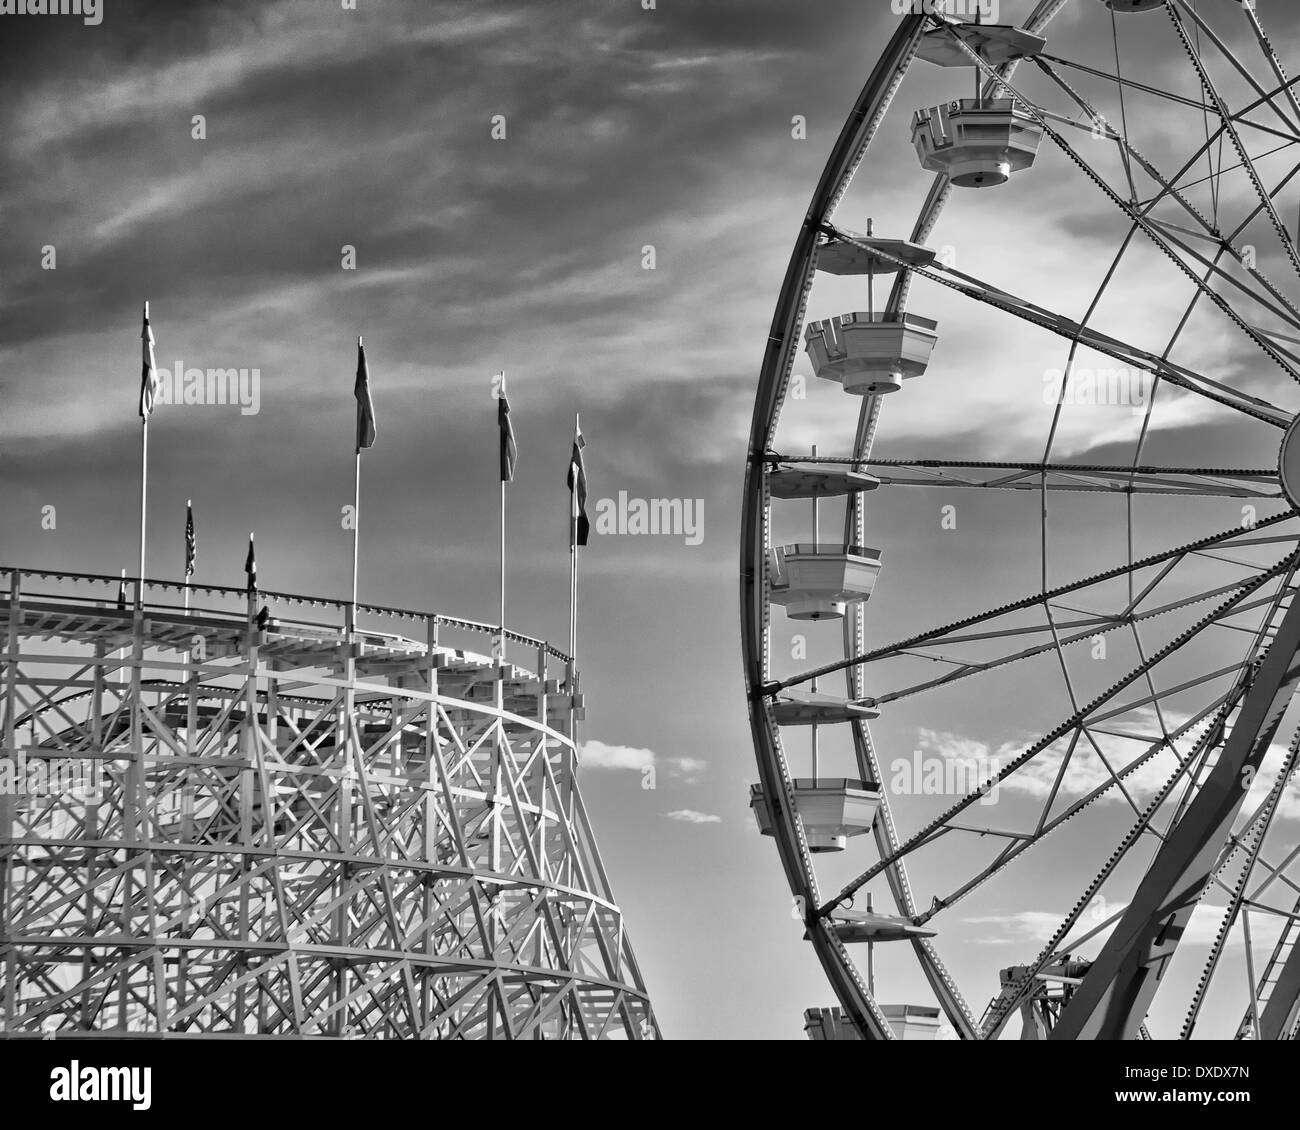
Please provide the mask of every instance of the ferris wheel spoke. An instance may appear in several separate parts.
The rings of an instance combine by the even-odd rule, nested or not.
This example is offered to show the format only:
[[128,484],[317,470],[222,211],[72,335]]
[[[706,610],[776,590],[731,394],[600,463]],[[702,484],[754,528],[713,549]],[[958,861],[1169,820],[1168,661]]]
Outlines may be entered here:
[[[1300,327],[1300,308],[1255,266],[1249,268],[1251,275],[1284,309],[1270,303],[1239,279],[1223,270],[1219,263],[1225,253],[1230,253],[1237,262],[1245,262],[1236,249],[1236,240],[1264,209],[1258,204],[1226,237],[1209,223],[1202,215],[1183,200],[1181,193],[1174,193],[1173,187],[1199,156],[1202,149],[1175,176],[1172,182],[1166,182],[1153,167],[1147,171],[1163,185],[1161,192],[1145,203],[1144,212],[1157,227],[1206,268],[1205,282],[1216,276],[1243,293],[1275,316],[1293,326]],[[1157,204],[1168,194],[1174,194],[1202,226],[1205,231],[1198,232],[1149,215]],[[1251,325],[1254,332],[1270,341],[1277,352],[1291,361],[1300,363],[1300,356],[1280,343],[1300,344],[1300,340],[1258,325]],[[1189,238],[1202,240],[1217,248],[1214,259],[1207,259],[1171,232],[1178,232]],[[1275,196],[1300,173],[1299,162],[1278,183],[1270,195]],[[1185,189],[1218,177],[1208,177],[1183,185]],[[1188,316],[1200,295],[1199,291],[1188,310]]]
[[[849,657],[831,662],[767,684],[765,691],[770,695],[809,681],[896,655],[910,648],[951,643],[954,633],[1051,602],[1108,581],[1163,564],[1166,568],[1116,619],[1120,622],[1136,612],[1137,605],[1169,575],[1177,564],[1195,552],[1214,546],[1231,546],[1235,544],[1265,544],[1254,539],[1255,532],[1281,524],[1296,516],[1294,509],[1260,520],[1249,530],[1238,527],[1144,557],[1053,588],[1045,592],[1037,592],[985,611]],[[1021,634],[1045,630],[1044,625],[1010,627],[1005,634]],[[1300,535],[1298,531],[1280,540],[1291,543]],[[1275,566],[1266,575],[1275,573]]]
[[[839,893],[818,911],[827,914],[878,874],[886,866],[945,832],[953,818],[986,795],[991,788],[1000,785],[1034,758],[1085,723],[1092,715],[1169,656],[1184,647],[1210,625],[1224,611],[1222,606],[1199,620],[1104,692],[1064,721],[990,777],[989,781],[960,798],[944,813],[930,822],[900,846],[894,856],[880,860],[843,887]],[[1225,606],[1239,604],[1248,594],[1262,587],[1271,578],[1294,570],[1297,556],[1293,554],[1243,586],[1225,602]]]
[[[1250,395],[1106,334],[993,286],[955,268],[938,266],[922,267],[907,263],[877,249],[870,249],[878,258],[895,262],[914,273],[980,302],[993,306],[1065,339],[1151,373],[1176,386],[1278,428],[1286,428],[1291,421],[1291,415],[1266,400]],[[823,233],[865,250],[868,246],[828,224],[822,224]],[[1247,332],[1290,374],[1286,361],[1246,326]],[[1221,302],[1219,296],[1205,288],[1204,292]],[[1244,327],[1245,323],[1234,315],[1233,320]]]
[[1258,905],[1258,901],[1276,881],[1300,896],[1300,884],[1286,876],[1285,872],[1300,856],[1300,843],[1297,843],[1278,864],[1272,864],[1261,854],[1261,865],[1265,872],[1265,876],[1254,890],[1247,895],[1247,901],[1254,905]]
[[[1160,185],[1160,190],[1148,200],[1140,200],[1131,179],[1129,185],[1132,201],[1140,205],[1142,214],[1148,216],[1166,197],[1170,197],[1192,218],[1199,224],[1208,240],[1218,245],[1223,243],[1223,236],[1184,195],[1185,190],[1203,181],[1183,183],[1183,179],[1198,163],[1202,156],[1207,156],[1224,133],[1222,124],[1206,137],[1171,178],[1165,178],[1154,164],[1132,146],[1124,132],[1117,131],[1092,104],[1055,70],[1044,57],[1034,60],[1041,71],[1061,89],[1090,120],[1086,123],[1048,110],[1043,106],[1035,105],[1036,112],[1074,128],[1092,132],[1099,126],[1104,127],[1106,137],[1115,142],[1125,159],[1137,162],[1152,179]],[[1211,174],[1203,180],[1217,182],[1226,170],[1221,168],[1215,172],[1211,161]],[[1300,137],[1287,137],[1279,150],[1300,141]],[[1187,99],[1187,103],[1205,111],[1205,105]]]
[[1293,601],[1282,618],[1272,645],[1252,673],[1251,683],[1220,755],[1207,770],[1202,787],[1186,806],[1133,892],[1121,920],[1087,970],[1050,1035],[1054,1039],[1124,1039],[1145,1016],[1195,909],[1201,904],[1221,845],[1228,840],[1246,794],[1241,787],[1242,773],[1254,773],[1262,763],[1297,690],[1296,650],[1300,643],[1300,606]]
[[[1282,307],[1268,300],[1222,267],[1219,260],[1232,248],[1224,246],[1224,241],[1201,236],[1152,217],[1150,223],[1164,233],[1168,241],[1205,269],[1206,279],[1215,278],[1241,292],[1269,313],[1296,329],[1300,329],[1300,310],[1273,284],[1257,269],[1252,269],[1251,277],[1259,281],[1272,296],[1281,301]],[[1300,362],[1296,355],[1278,344],[1278,335],[1251,323],[1245,323],[1254,335],[1266,339],[1276,352],[1290,362]],[[1208,258],[1175,232],[1187,234],[1197,238],[1209,238],[1218,248],[1214,259]],[[1287,182],[1300,171],[1298,164],[1287,177]]]
[[[1052,640],[997,659],[974,663],[913,650],[900,651],[896,654],[958,665],[956,670],[944,676],[871,697],[866,700],[872,707],[879,707],[927,692],[947,688],[958,681],[978,675],[988,674],[1018,662],[1051,652],[1059,652],[1073,644],[1089,641],[1123,626],[1152,620],[1159,616],[1244,588],[1244,582],[1195,595],[1141,614],[1083,621],[1084,630],[1062,638],[1054,634]],[[1156,701],[1167,695],[1218,677],[1236,668],[1236,664],[1188,682],[1161,695],[1155,694],[1142,702],[1126,706],[1120,713],[1125,713],[1134,706]],[[1025,631],[1045,632],[1076,627],[1076,624],[1044,624]],[[1234,613],[1226,612],[1223,619]]]
[[[1293,130],[1300,130],[1300,108],[1275,56],[1257,19],[1245,4],[1241,9],[1248,13],[1259,44],[1272,65],[1274,76],[1280,85],[1277,90],[1268,91],[1241,61],[1234,52],[1204,19],[1193,5],[1186,4],[1186,0],[1173,0],[1167,6],[1170,17],[1184,42],[1191,59],[1198,72],[1205,70],[1199,49],[1193,45],[1183,23],[1184,15],[1197,25],[1197,29],[1211,41],[1222,56],[1256,93],[1258,101],[1250,106],[1267,105],[1278,119]],[[1287,92],[1289,104],[1297,116],[1293,121],[1276,102],[1276,95],[1281,92]],[[1212,93],[1214,105],[1210,112],[1219,112],[1226,120],[1231,118],[1216,93]]]
[[1179,763],[1154,801],[1141,810],[1126,793],[1138,819],[1123,847],[1124,852],[1138,842],[1143,834],[1164,838],[1153,826],[1154,818],[1176,784],[1197,763],[1203,760],[1208,747],[1199,742],[1197,750],[1185,758],[1178,756],[1175,742],[1194,730],[1232,699],[1232,691],[1220,696],[1169,734],[1151,742],[1145,752],[1117,770],[1103,759],[1109,777],[1052,816],[1051,811],[1080,733],[1087,737],[1094,727],[1080,727],[1064,757],[1051,793],[1042,806],[1038,823],[1032,833],[1013,833],[1016,841],[972,877],[945,896],[935,898],[930,909],[918,919],[922,923],[952,906],[999,873],[1022,854],[1097,800],[1118,786],[1166,749],[1173,751]]
[[[1000,84],[1013,98],[1027,108],[1042,130],[1129,219],[1141,229],[1156,246],[1162,250],[1190,281],[1294,380],[1300,383],[1300,374],[1268,341],[1249,326],[1226,301],[1184,263],[1136,205],[1124,199],[1083,157],[1058,130],[1053,127],[1038,105],[1005,80]],[[1276,213],[1269,200],[1268,205],[1282,239],[1287,245],[1295,266],[1300,273],[1300,260],[1295,259],[1295,249],[1285,231],[1276,220]],[[974,65],[986,73],[992,73],[987,64],[958,37],[956,40],[971,59]],[[1268,198],[1243,146],[1240,153],[1262,197]],[[1131,155],[1135,152],[1125,139],[1118,138],[1124,150]]]
[[877,485],[993,489],[1038,491],[1044,488],[1041,479],[1046,478],[1046,489],[1050,491],[1270,499],[1282,497],[1276,469],[1190,468],[1144,465],[1044,463],[1040,461],[982,461],[950,459],[860,458],[823,459],[819,456],[779,456],[771,461],[782,464],[850,464],[854,470],[869,468]]
[[[1113,82],[1122,89],[1130,89],[1165,99],[1173,103],[1218,116],[1217,108],[1199,100],[1123,76],[1048,52],[1043,52],[1036,58],[1047,63],[1071,69]],[[1300,125],[1284,131],[1245,116],[1282,92],[1293,98],[1292,89],[1300,80],[1300,78],[1291,80],[1283,80],[1280,86],[1271,92],[1266,92],[1233,115],[1234,120],[1281,139],[1288,145],[1300,142]],[[1212,133],[1212,139],[1201,149],[1202,154],[1223,131],[1221,123]]]
[[1278,88],[1266,96],[1269,101],[1279,93],[1284,93],[1296,120],[1300,122],[1300,100],[1297,99],[1294,88],[1300,79],[1288,79],[1282,66],[1254,10],[1248,6],[1242,6],[1259,46],[1270,67],[1274,77],[1279,84]]
[[[1258,861],[1268,827],[1287,783],[1296,767],[1297,754],[1300,749],[1300,728],[1297,728],[1290,744],[1287,761],[1266,796],[1240,833],[1235,834],[1223,853],[1214,874],[1216,885],[1228,894],[1229,900],[1207,957],[1180,1034],[1181,1039],[1189,1039],[1194,1028],[1213,974],[1218,964],[1233,926],[1243,912],[1247,891],[1247,882]],[[1239,879],[1231,885],[1225,878],[1234,866],[1239,869]],[[1254,975],[1251,969],[1248,982],[1252,993],[1252,1008],[1255,1004]],[[1250,940],[1247,936],[1247,960],[1251,961]],[[1243,927],[1248,933],[1247,918],[1243,918]],[[1237,862],[1240,855],[1245,855],[1244,861]]]
[[[1127,626],[1134,629],[1141,623],[1239,589],[1243,585],[1235,584],[1183,598],[1140,614],[1128,610],[1115,616],[1100,616],[1076,622],[1055,624],[1056,629],[1085,628],[1077,634],[1029,648],[1015,654],[975,663],[909,649],[898,652],[898,656],[910,656],[956,665],[958,670],[940,678],[873,697],[866,701],[877,707],[932,690],[946,687],[961,679],[995,670],[1014,662],[1095,638],[1117,628]],[[1096,717],[1094,722],[1104,722],[1146,705],[1158,707],[1165,698],[1220,678],[1241,666],[1240,661],[1162,691],[1156,691],[1149,671],[1146,677],[1150,692],[1147,698],[1125,703],[1122,707]],[[1258,637],[1260,629],[1226,623],[1230,619],[1261,608],[1271,609],[1266,624],[1276,610],[1281,592],[1237,605],[1215,619],[1210,626],[1223,627]],[[959,637],[950,637],[940,642],[947,645],[985,640],[1005,635],[1021,635],[1051,631],[1053,625],[1045,623],[999,633],[983,633]],[[1139,641],[1137,650],[1140,661],[1146,658]]]
[[[1184,229],[1176,229],[1196,238],[1201,238],[1223,250],[1230,251],[1240,263],[1243,259],[1235,250],[1237,240],[1264,210],[1263,204],[1257,204],[1235,228],[1225,237],[1207,227],[1205,234],[1191,232]],[[1275,298],[1293,313],[1300,309],[1265,276],[1256,265],[1250,268],[1251,275]],[[1288,337],[1277,331],[1255,326],[1256,332],[1269,338],[1280,352],[1292,360],[1297,360],[1296,354],[1279,345],[1280,340],[1300,345],[1300,339]],[[1299,162],[1279,180],[1268,196],[1275,197],[1300,174]],[[1222,256],[1216,256],[1216,271],[1253,297],[1254,293],[1231,276],[1224,276],[1222,272],[1217,270],[1217,259]],[[1163,190],[1146,205],[1148,213],[1161,200],[1165,194]],[[1210,177],[1184,184],[1184,188],[1189,188],[1214,178]],[[1152,222],[1166,229],[1173,226],[1167,222],[1153,218]],[[1279,150],[1269,150],[1260,157],[1270,156]],[[1205,225],[1207,221],[1193,210],[1198,219]],[[1219,172],[1234,171],[1239,165]],[[1186,166],[1174,181],[1186,171]]]
[[[1204,763],[1225,738],[1227,721],[1245,693],[1249,682],[1243,675],[1230,692],[1211,704],[1178,729],[1179,736],[1191,731],[1213,716],[1188,757],[1184,758],[1153,797],[1142,817],[1131,826],[1116,850],[1104,864],[1020,979],[1006,986],[990,1008],[982,1025],[982,1036],[986,1039],[996,1035],[1013,1011],[1031,990],[1039,973],[1062,953],[1067,937],[1133,847],[1151,830],[1155,816],[1166,803],[1180,781],[1196,767]],[[1124,914],[1122,910],[1070,944],[1072,948],[1105,929]],[[1138,760],[1144,763],[1160,751],[1158,743]],[[1091,802],[1096,797],[1091,795],[1080,800],[1075,808]]]
[[[1197,14],[1181,0],[1175,0],[1166,6],[1169,15],[1208,96],[1219,111],[1226,131],[1275,230],[1294,271],[1300,278],[1300,255],[1291,234],[1278,215],[1271,197],[1265,189],[1248,151],[1197,49],[1187,31],[1179,9],[1187,11],[1198,25],[1234,65],[1261,96],[1264,92],[1230,51]],[[1281,112],[1270,99],[1268,103],[1281,117]]]

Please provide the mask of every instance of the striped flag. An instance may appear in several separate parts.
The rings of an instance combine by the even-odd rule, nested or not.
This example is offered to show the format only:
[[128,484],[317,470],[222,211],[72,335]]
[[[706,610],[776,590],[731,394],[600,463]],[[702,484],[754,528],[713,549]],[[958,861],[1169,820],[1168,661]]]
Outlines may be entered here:
[[357,402],[357,428],[356,449],[358,453],[373,446],[376,437],[375,414],[370,390],[368,369],[362,339],[358,336],[358,360],[354,392]]
[[588,545],[590,524],[586,511],[588,492],[587,479],[583,454],[586,444],[579,425],[575,420],[575,435],[567,479],[567,484],[573,498],[571,502],[570,543],[572,547]]
[[517,460],[517,447],[510,417],[510,409],[503,382],[498,401],[498,421],[500,436],[500,475],[502,483],[512,481]]
[[158,388],[158,382],[154,349],[155,341],[150,323],[148,302],[146,301],[143,309],[142,344],[142,382],[139,406],[139,415],[146,421],[154,409]]
[[184,575],[187,582],[194,572],[196,557],[196,539],[193,513],[191,503],[187,501],[187,514],[185,536],[186,547],[185,552],[185,571]]
[[253,533],[250,533],[248,552],[244,568],[247,576],[247,589],[250,594],[257,592],[257,568],[255,554]]

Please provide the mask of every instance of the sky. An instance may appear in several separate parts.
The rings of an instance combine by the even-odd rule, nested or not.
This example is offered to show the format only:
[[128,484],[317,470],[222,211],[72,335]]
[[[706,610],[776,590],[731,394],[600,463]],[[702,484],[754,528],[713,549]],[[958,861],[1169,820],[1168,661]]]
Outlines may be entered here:
[[[180,574],[186,499],[196,510],[199,583],[240,585],[248,531],[257,531],[259,578],[266,589],[346,597],[352,544],[338,516],[352,500],[355,338],[364,334],[377,416],[378,443],[362,457],[360,599],[493,621],[498,597],[495,373],[506,372],[520,461],[508,494],[507,622],[564,647],[567,634],[567,466],[575,413],[581,413],[592,500],[677,499],[694,504],[700,536],[595,533],[581,557],[579,655],[587,704],[581,786],[664,1033],[671,1038],[802,1038],[802,1009],[833,1000],[795,918],[773,846],[756,833],[747,800],[755,771],[742,681],[737,613],[739,516],[753,391],[784,266],[825,158],[896,18],[887,0],[660,0],[648,9],[640,0],[222,0],[105,0],[103,18],[0,17],[0,561],[26,567],[111,574],[134,565],[138,533],[140,305],[149,300],[159,366],[257,370],[257,406],[163,404],[150,425],[148,575]],[[1041,458],[1053,407],[1042,396],[1045,371],[1064,362],[1059,339],[994,315],[933,284],[918,283],[910,308],[942,323],[933,370],[891,401],[879,449],[895,457]],[[887,555],[870,627],[882,640],[997,604],[1038,585],[1037,515],[1028,497],[963,494],[954,531],[940,525],[941,491],[899,489],[873,501],[872,535]],[[957,268],[1080,318],[1124,233],[1123,222],[1046,140],[1040,163],[1002,189],[957,194],[929,242],[953,249]],[[1079,845],[1117,840],[1127,806],[1099,802],[1087,829],[1036,857],[1025,876],[961,912],[945,953],[979,1012],[1005,959],[1028,960],[1084,884]],[[886,762],[912,755],[1008,757],[1045,729],[1062,691],[1051,670],[893,711],[876,733]],[[910,111],[969,91],[971,75],[915,65],[841,211],[844,226],[907,235],[929,183],[907,140]],[[1147,453],[1186,466],[1266,467],[1276,464],[1276,430],[1185,396],[1161,400]],[[1126,257],[1095,324],[1160,353],[1191,292],[1186,278],[1148,244]],[[1296,411],[1300,397],[1242,345],[1237,329],[1215,310],[1195,323],[1173,359]],[[1070,499],[1051,565],[1056,583],[1115,562],[1124,538],[1119,500]],[[1061,459],[1129,458],[1140,418],[1126,408],[1084,406],[1064,413],[1053,449]],[[781,422],[779,448],[845,450],[858,404],[819,386]],[[1187,60],[1163,15],[1123,17],[1123,59],[1150,81],[1188,89]],[[1238,500],[1170,502],[1142,513],[1144,553],[1238,524]],[[1134,96],[1131,134],[1157,164],[1176,167],[1198,122]],[[1100,64],[1112,47],[1109,12],[1078,0],[1051,27],[1051,52]],[[862,307],[861,279],[819,288],[810,317]],[[1296,280],[1269,231],[1251,228],[1263,265],[1294,296]],[[885,1001],[924,1000],[915,976],[882,962]],[[1295,61],[1295,16],[1277,11],[1266,20],[1280,56]],[[949,858],[913,875],[924,904],[962,864]],[[1012,823],[1043,786],[1026,774],[997,818]],[[918,826],[930,797],[900,802],[900,824]],[[817,626],[811,653],[832,657],[839,632]],[[1090,142],[1106,177],[1123,175],[1107,143]],[[1251,191],[1240,178],[1224,188],[1227,214]],[[1300,205],[1295,184],[1278,199],[1293,228]],[[865,866],[861,852],[830,865],[851,874]],[[797,533],[808,518],[792,508],[778,518]],[[1003,17],[1018,23],[1030,5],[1007,1]]]

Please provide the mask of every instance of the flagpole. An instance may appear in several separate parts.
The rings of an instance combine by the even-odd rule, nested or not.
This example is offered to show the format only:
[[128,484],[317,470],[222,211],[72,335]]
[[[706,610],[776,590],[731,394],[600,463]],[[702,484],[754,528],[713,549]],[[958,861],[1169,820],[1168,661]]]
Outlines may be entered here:
[[143,367],[139,409],[142,420],[140,517],[140,528],[137,584],[135,606],[139,609],[143,604],[146,551],[148,450],[148,419],[153,410],[156,390],[156,379],[152,332],[149,321],[149,301],[143,302],[142,347]]
[[[500,545],[499,626],[500,630],[499,645],[500,661],[504,663],[506,654],[505,625],[506,548],[506,519],[505,515],[506,499],[506,479],[503,473],[500,485]],[[500,397],[506,397],[505,370],[501,369]]]
[[[578,485],[575,477],[570,489],[571,502],[570,511],[570,555],[571,559],[570,584],[569,655],[576,665],[577,627],[577,546],[578,506],[577,489]],[[575,413],[575,436],[580,435],[580,417]],[[571,471],[571,475],[576,475],[576,466]]]
[[[361,463],[361,443],[362,439],[359,429],[355,453],[354,496],[353,526],[354,530],[354,543],[352,567],[351,601],[353,625],[354,630],[356,625],[356,608],[358,592],[359,544],[359,519]],[[359,334],[358,339],[359,360],[363,347],[363,338]]]
[[504,663],[505,655],[505,592],[506,570],[506,525],[505,514],[506,492],[506,483],[503,479],[500,485],[500,643],[500,658]]
[[[141,606],[143,599],[143,585],[145,570],[146,546],[147,498],[148,448],[148,413],[143,413],[142,418],[142,460],[139,552],[138,561],[138,582],[136,596],[136,606]],[[149,304],[146,299],[143,313],[147,334],[148,328]]]
[[142,419],[142,464],[140,510],[140,526],[138,572],[138,581],[136,595],[136,607],[141,607],[143,600],[143,589],[145,570],[145,555],[146,533],[148,455],[148,416]]
[[358,591],[359,535],[359,501],[361,466],[361,455],[358,447],[355,456],[354,507],[353,521],[354,529],[354,548],[352,566],[351,601],[355,622],[355,607],[357,603]]

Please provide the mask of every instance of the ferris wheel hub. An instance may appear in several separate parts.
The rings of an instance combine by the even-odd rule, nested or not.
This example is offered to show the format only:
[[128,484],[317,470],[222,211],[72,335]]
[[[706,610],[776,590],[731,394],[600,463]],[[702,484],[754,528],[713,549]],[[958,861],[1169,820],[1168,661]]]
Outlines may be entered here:
[[1300,437],[1300,415],[1298,415],[1289,426],[1284,434],[1279,455],[1279,474],[1284,494],[1294,507],[1300,508]]

